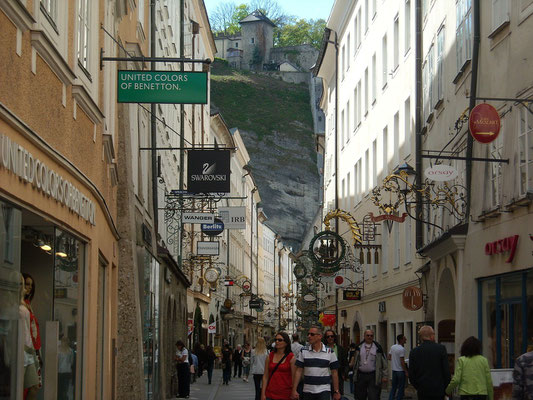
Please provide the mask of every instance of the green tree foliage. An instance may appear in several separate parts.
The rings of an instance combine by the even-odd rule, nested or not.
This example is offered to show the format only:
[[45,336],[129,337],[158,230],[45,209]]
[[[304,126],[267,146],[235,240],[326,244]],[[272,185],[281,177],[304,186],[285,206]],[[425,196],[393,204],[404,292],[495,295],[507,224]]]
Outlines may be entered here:
[[277,28],[274,35],[274,44],[281,47],[288,46],[293,46],[305,44],[309,44],[318,49],[320,48],[323,34],[326,23],[324,19],[315,20],[311,20],[291,18],[291,20],[286,24]]
[[239,21],[241,20],[251,13],[248,5],[244,4],[237,5],[231,2],[227,2],[225,3],[220,3],[215,10],[210,16],[210,22],[213,33],[224,33],[230,35],[232,35],[240,31]]
[[301,19],[285,14],[279,4],[276,0],[252,0],[249,5],[244,3],[237,5],[231,2],[220,3],[210,17],[211,26],[214,33],[223,33],[228,35],[232,35],[240,31],[240,27],[239,22],[255,10],[259,10],[273,22],[277,25],[274,31],[274,46],[292,46],[306,44],[310,44],[318,49],[320,47],[323,34],[326,23],[324,19],[313,20]]

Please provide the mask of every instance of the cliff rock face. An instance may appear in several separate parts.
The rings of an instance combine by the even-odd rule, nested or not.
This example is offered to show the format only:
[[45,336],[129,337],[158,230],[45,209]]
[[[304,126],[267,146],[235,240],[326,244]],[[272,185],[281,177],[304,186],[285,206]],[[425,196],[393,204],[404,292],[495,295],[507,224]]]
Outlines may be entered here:
[[252,171],[258,185],[261,198],[261,204],[268,218],[267,224],[282,236],[282,241],[297,250],[307,229],[317,211],[319,183],[316,161],[312,156],[313,146],[312,137],[302,143],[289,139],[285,132],[274,131],[267,140],[260,140],[255,132],[239,130],[242,136],[251,158]]
[[232,70],[220,62],[213,65],[211,85],[211,102],[219,109],[229,128],[238,127],[251,158],[250,165],[262,199],[261,204],[268,218],[267,224],[282,236],[283,242],[297,249],[318,208],[319,177],[316,164],[316,153],[314,147],[312,117],[308,86],[304,84],[291,84],[264,75]]

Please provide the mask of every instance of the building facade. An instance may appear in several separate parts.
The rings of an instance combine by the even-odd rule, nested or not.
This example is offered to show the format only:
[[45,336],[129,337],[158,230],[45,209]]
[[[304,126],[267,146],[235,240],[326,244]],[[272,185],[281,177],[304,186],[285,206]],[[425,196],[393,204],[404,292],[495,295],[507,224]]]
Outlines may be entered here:
[[[372,190],[382,185],[382,180],[404,162],[414,163],[415,60],[414,7],[413,2],[343,1],[335,3],[328,20],[324,41],[315,71],[325,84],[321,104],[326,119],[324,153],[324,204],[323,217],[330,211],[338,208],[349,212],[362,228],[370,214],[381,214],[372,200]],[[403,222],[368,222],[374,234],[357,244],[349,233],[343,235],[363,269],[364,277],[349,271],[347,278],[354,282],[363,279],[362,300],[343,300],[343,288],[338,288],[333,282],[327,283],[322,295],[325,301],[324,310],[335,311],[337,318],[335,327],[345,344],[361,341],[364,329],[370,328],[375,331],[377,341],[385,347],[391,347],[398,333],[404,333],[408,340],[405,349],[411,349],[416,342],[416,325],[425,319],[422,310],[410,311],[402,306],[402,296],[406,288],[420,285],[416,273],[422,262],[415,254],[414,239],[415,224],[408,218]],[[347,225],[339,220],[338,233],[350,232]]]
[[[470,193],[470,214],[468,220],[457,222],[442,213],[432,213],[432,219],[439,226],[450,227],[443,233],[430,228],[425,231],[425,245],[421,250],[431,259],[430,270],[434,294],[434,320],[439,341],[449,342],[450,351],[457,356],[462,342],[472,334],[482,340],[484,356],[488,357],[491,368],[513,368],[515,359],[533,343],[532,286],[532,248],[530,225],[533,217],[531,204],[532,194],[531,152],[526,150],[532,144],[531,111],[522,100],[532,98],[531,62],[523,58],[525,49],[520,41],[529,36],[533,28],[533,5],[529,2],[504,1],[490,3],[471,1],[460,1],[455,4],[428,3],[422,10],[424,91],[423,96],[423,126],[426,130],[423,150],[440,150],[445,148],[457,156],[468,156],[469,148],[475,158],[494,160],[472,162],[453,160],[447,163],[459,171],[455,183],[461,183]],[[497,110],[501,120],[501,131],[495,140],[486,144],[471,140],[466,124],[459,123],[474,105],[486,102]],[[479,48],[474,44],[475,27],[480,27]],[[423,168],[430,166],[428,159]],[[440,132],[450,132],[445,137]]]
[[[107,74],[99,68],[100,49],[111,54],[115,46],[105,36],[101,27],[112,33],[121,19],[132,11],[113,2],[39,2],[3,1],[0,5],[0,53],[3,67],[0,76],[0,201],[2,209],[0,235],[0,287],[2,331],[0,340],[3,353],[1,393],[7,399],[22,398],[24,369],[22,353],[23,322],[17,323],[21,292],[21,273],[31,275],[35,289],[32,307],[40,327],[40,350],[43,360],[43,384],[38,398],[56,398],[66,390],[71,398],[114,399],[116,392],[117,294],[119,257],[117,219],[117,172],[115,154],[117,139],[114,128],[117,118],[115,106],[105,94],[115,89]],[[73,373],[67,387],[58,383],[58,361],[62,351],[70,352]]]

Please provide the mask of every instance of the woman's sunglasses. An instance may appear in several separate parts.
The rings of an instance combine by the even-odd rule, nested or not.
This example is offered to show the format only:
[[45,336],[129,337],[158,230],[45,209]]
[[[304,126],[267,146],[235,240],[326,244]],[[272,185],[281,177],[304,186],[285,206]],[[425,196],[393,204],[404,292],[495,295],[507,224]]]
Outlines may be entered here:
[[284,342],[284,339],[278,338],[276,338],[275,341],[278,342]]

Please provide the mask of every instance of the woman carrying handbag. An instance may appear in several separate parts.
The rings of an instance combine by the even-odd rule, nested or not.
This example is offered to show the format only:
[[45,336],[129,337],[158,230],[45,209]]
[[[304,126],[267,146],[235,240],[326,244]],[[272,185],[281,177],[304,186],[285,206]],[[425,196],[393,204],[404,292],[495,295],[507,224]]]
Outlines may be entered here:
[[291,351],[291,343],[288,335],[284,332],[280,332],[275,335],[275,350],[271,352],[265,362],[265,368],[263,376],[263,380],[261,400],[290,400],[292,388],[292,378],[295,372],[295,360],[294,355]]

